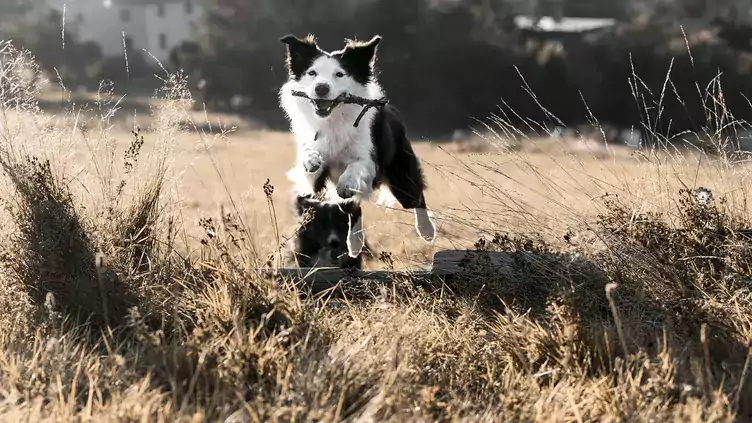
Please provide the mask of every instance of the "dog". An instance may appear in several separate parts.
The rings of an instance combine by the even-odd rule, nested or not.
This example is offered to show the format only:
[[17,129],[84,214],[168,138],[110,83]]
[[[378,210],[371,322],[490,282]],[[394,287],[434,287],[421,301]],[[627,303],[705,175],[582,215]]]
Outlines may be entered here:
[[[357,203],[370,199],[374,190],[378,188],[381,195],[378,205],[398,201],[403,208],[413,210],[417,232],[428,243],[435,238],[435,225],[426,207],[424,176],[419,162],[406,135],[406,127],[398,110],[390,104],[366,112],[359,126],[352,125],[362,110],[360,105],[344,104],[337,105],[332,101],[344,93],[372,100],[384,98],[384,91],[377,82],[374,68],[377,48],[382,39],[378,35],[366,42],[347,40],[344,49],[331,52],[322,51],[311,34],[304,40],[290,34],[279,39],[286,45],[286,65],[288,79],[279,90],[280,105],[287,117],[298,146],[296,165],[286,174],[293,184],[293,190],[302,196],[320,193],[325,189],[329,198],[336,200],[349,199]],[[358,222],[351,219],[347,240],[349,256],[356,257],[364,246],[362,228]],[[293,95],[293,91],[302,91],[313,101]]]
[[319,200],[312,196],[296,196],[294,200],[297,215],[303,221],[295,239],[289,262],[297,262],[298,267],[333,267],[355,269],[362,269],[364,258],[373,258],[373,251],[365,238],[363,251],[356,257],[350,257],[346,244],[350,220],[354,219],[359,222],[362,214],[359,204],[352,201],[333,203]]

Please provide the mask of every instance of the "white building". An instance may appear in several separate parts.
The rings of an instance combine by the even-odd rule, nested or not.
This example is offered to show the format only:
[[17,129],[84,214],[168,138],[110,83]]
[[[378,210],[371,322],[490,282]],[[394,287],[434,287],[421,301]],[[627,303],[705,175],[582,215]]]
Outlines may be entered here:
[[47,0],[51,7],[61,12],[65,11],[65,28],[81,42],[94,41],[100,45],[105,56],[123,55],[124,43],[136,50],[145,50],[162,62],[166,62],[172,48],[185,41],[191,40],[197,20],[201,17],[203,11],[199,0]]

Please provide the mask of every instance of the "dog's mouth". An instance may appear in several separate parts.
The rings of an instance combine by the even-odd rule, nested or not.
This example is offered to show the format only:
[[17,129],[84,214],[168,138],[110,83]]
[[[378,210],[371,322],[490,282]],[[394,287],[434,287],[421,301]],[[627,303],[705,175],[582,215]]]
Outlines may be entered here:
[[327,248],[322,248],[317,255],[316,265],[319,267],[334,267],[338,266],[340,259],[342,255],[331,249]]
[[332,112],[336,105],[335,100],[317,99],[313,101],[315,109],[316,114],[320,117],[324,118],[329,116]]

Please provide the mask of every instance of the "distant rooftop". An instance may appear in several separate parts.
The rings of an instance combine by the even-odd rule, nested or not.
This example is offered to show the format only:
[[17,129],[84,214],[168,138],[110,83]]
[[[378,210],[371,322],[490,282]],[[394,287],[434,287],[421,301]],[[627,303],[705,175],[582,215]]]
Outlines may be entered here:
[[608,18],[590,18],[564,17],[558,20],[549,16],[545,16],[538,19],[536,24],[536,18],[531,16],[519,15],[514,18],[515,23],[518,28],[546,32],[585,32],[610,27],[616,24],[616,19]]
[[[184,3],[190,0],[48,0],[48,3],[57,6],[62,7],[63,4],[83,4],[100,3],[106,6],[117,5],[127,5],[131,6],[142,5],[151,5],[177,3]],[[6,0],[0,0],[1,3]],[[2,10],[2,6],[0,6],[0,10]]]
[[134,5],[154,5],[161,4],[180,3],[184,3],[188,0],[120,0],[117,2],[121,4]]

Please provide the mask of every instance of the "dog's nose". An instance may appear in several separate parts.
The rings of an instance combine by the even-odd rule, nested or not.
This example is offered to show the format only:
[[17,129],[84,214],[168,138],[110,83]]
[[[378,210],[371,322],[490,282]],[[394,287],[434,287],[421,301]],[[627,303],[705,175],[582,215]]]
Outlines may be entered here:
[[336,249],[340,247],[341,243],[340,239],[336,235],[332,234],[327,238],[328,246],[332,249]]
[[328,95],[330,91],[330,86],[327,84],[322,84],[324,83],[320,84],[315,85],[315,94],[319,97],[324,97]]

